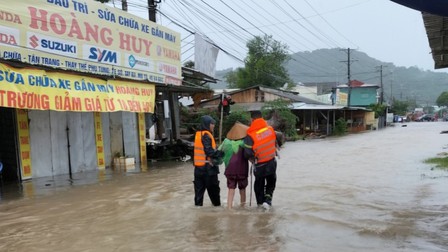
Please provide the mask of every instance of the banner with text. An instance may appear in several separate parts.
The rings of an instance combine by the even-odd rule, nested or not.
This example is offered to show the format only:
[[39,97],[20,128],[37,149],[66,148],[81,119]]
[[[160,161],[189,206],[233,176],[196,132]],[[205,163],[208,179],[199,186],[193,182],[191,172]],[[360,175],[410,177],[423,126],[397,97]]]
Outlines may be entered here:
[[337,89],[336,96],[336,105],[338,105],[347,106],[348,104],[348,93],[340,91],[341,90]]
[[146,133],[145,118],[145,114],[143,113],[138,113],[138,128],[140,152],[141,167],[143,168],[147,168],[147,159],[146,138]]
[[126,111],[142,113],[153,113],[154,109],[155,89],[154,84],[145,84],[112,80],[105,80],[94,78],[26,68],[20,69],[11,67],[4,64],[0,64],[0,107],[5,107],[25,109],[65,111],[103,112]]
[[97,164],[99,169],[105,169],[105,168],[104,145],[102,127],[102,122],[101,113],[99,112],[94,112],[94,117],[95,137],[96,146]]
[[146,80],[156,83],[181,85],[180,34],[158,24],[138,17],[104,4],[90,0],[83,1],[71,0],[22,0],[18,1],[0,1],[0,58],[21,61],[27,63],[83,72],[112,76],[118,76],[131,79]]
[[16,110],[17,123],[19,143],[20,163],[20,169],[21,179],[23,180],[32,178],[32,169],[31,154],[30,135],[28,117],[27,111],[23,110]]

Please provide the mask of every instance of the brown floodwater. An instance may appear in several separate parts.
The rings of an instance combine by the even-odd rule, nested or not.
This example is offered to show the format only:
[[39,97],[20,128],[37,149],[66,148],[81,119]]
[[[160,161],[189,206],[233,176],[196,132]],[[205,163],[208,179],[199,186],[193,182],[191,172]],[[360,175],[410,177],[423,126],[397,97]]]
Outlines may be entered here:
[[[141,171],[109,170],[93,173],[75,174],[70,180],[66,176],[38,179],[18,185],[3,185],[0,195],[0,251],[320,251],[448,251],[448,171],[435,169],[433,165],[422,163],[426,159],[448,150],[448,134],[439,134],[444,130],[448,130],[448,122],[424,122],[416,123],[398,124],[383,130],[350,135],[342,137],[288,142],[281,151],[281,157],[278,161],[278,179],[271,210],[267,211],[257,208],[252,198],[252,206],[240,207],[230,210],[223,207],[212,207],[207,195],[203,207],[193,207],[193,167],[191,162],[165,162],[151,163],[149,169]],[[227,198],[227,189],[221,166],[221,198],[224,206]],[[239,201],[238,192],[235,197],[235,203]]]

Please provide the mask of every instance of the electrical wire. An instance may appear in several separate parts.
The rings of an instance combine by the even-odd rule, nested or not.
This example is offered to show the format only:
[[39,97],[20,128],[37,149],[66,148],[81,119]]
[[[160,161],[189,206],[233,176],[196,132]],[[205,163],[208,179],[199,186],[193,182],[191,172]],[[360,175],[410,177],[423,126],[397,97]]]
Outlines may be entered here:
[[348,42],[355,46],[359,48],[359,46],[354,43],[347,38],[332,25],[312,6],[308,1],[309,0],[304,0],[305,2],[317,15],[318,16],[332,29],[343,38]]
[[[178,1],[170,1],[171,5],[176,13],[176,18],[172,15],[157,9],[157,14],[167,19],[174,24],[187,31],[189,35],[182,39],[182,49],[193,43],[190,38],[192,34],[198,33],[205,38],[208,42],[239,62],[244,63],[243,56],[236,56],[235,53],[239,55],[241,50],[235,48],[229,47],[229,44],[236,45],[240,47],[250,39],[242,33],[237,33],[233,31],[241,31],[247,34],[251,37],[255,37],[255,34],[248,29],[255,29],[263,34],[267,34],[260,28],[272,25],[259,25],[254,23],[230,5],[221,0],[219,2],[228,8],[249,24],[250,28],[245,27],[233,20],[221,12],[222,8],[219,11],[216,6],[201,0],[202,5],[193,0],[185,1],[180,0]],[[295,23],[299,25],[306,30],[321,42],[331,47],[335,45],[339,47],[338,43],[330,38],[311,22],[293,6],[285,0],[284,1],[289,7],[290,12],[292,10],[310,25],[314,31],[304,26],[295,18],[285,8],[274,2],[273,4],[279,9]],[[301,69],[307,68],[331,75],[326,69],[305,57],[301,56],[302,60],[291,58],[291,62],[296,62]],[[205,22],[209,27],[214,26],[214,33],[219,33],[217,43],[213,41],[206,35],[213,33],[201,30],[197,20],[203,23]],[[132,2],[127,1],[129,6],[146,10],[149,9],[143,4],[145,0],[136,0]],[[327,24],[340,35],[342,35],[323,18],[324,13],[319,13],[309,2],[305,2],[311,7],[318,17],[324,19]],[[253,11],[257,12],[261,10],[271,15],[257,0],[257,8],[253,8]],[[284,26],[276,25],[275,27],[280,30],[285,34],[283,27],[286,27],[291,30],[288,26]],[[310,48],[301,42],[307,39],[298,39],[298,43],[309,49]],[[349,6],[333,11],[333,12],[358,5],[368,1]],[[187,24],[179,19],[179,18],[187,20]],[[285,22],[275,19],[279,24]],[[191,13],[194,13],[196,19],[192,18]],[[222,43],[225,41],[233,41],[230,43]],[[210,16],[213,12],[218,15]],[[316,34],[320,34],[326,41]],[[239,8],[243,10],[247,10],[247,8]],[[288,40],[281,36],[284,41]],[[158,5],[164,4],[169,1],[164,2]],[[244,1],[241,3],[248,5]],[[230,27],[236,27],[236,30]],[[234,52],[232,54],[228,49]],[[288,51],[291,51],[288,46]],[[333,45],[329,44],[328,41]]]

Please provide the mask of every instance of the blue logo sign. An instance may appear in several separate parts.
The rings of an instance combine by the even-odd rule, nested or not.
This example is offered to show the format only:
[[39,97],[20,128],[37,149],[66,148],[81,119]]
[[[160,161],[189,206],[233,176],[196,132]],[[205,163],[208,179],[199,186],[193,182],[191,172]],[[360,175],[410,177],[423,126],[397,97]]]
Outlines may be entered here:
[[129,64],[132,68],[133,67],[135,66],[137,62],[134,56],[132,55],[130,55],[129,58]]
[[91,47],[90,50],[90,54],[88,58],[95,61],[105,63],[112,63],[116,64],[117,62],[117,53],[112,51],[106,50],[100,50],[99,48]]

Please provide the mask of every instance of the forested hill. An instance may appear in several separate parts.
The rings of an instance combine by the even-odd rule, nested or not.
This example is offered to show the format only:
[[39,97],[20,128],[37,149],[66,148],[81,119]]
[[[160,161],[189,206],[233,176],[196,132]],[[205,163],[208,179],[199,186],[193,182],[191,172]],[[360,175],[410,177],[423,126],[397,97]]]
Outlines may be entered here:
[[[382,62],[369,56],[363,52],[352,50],[350,52],[350,63],[351,80],[355,79],[370,84],[376,84],[380,87],[380,66],[383,65],[383,77],[384,97],[386,101],[390,101],[391,95],[396,99],[401,100],[414,100],[421,106],[434,105],[437,98],[441,93],[448,90],[448,74],[422,70],[416,67],[400,67],[388,62]],[[347,49],[320,49],[310,52],[301,52],[293,54],[291,60],[287,63],[286,67],[289,72],[290,76],[296,83],[317,82],[332,82],[347,83],[347,65],[348,58]],[[221,71],[217,71],[217,78],[224,81],[223,75],[231,69]],[[217,85],[213,85],[212,88],[225,88],[225,83],[220,83]]]

